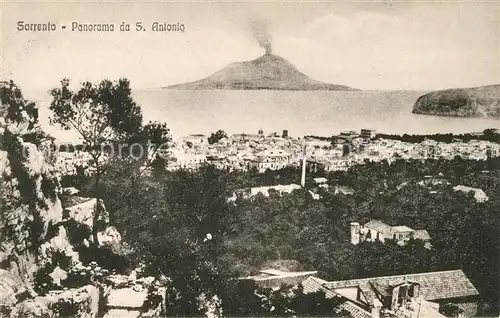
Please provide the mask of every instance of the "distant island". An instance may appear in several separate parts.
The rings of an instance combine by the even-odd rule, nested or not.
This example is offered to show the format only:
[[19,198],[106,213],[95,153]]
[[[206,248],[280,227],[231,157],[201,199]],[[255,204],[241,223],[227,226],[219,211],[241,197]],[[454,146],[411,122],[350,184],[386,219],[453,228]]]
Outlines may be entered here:
[[418,98],[413,108],[413,113],[446,116],[468,117],[489,118],[493,118],[500,119],[500,85],[492,85],[488,86],[484,86],[471,88],[451,89],[431,92]]
[[324,83],[310,78],[301,72],[289,62],[283,58],[273,54],[268,53],[258,58],[250,61],[233,63],[225,67],[219,71],[203,79],[196,81],[164,87],[166,89],[191,90],[294,90],[301,91],[324,90],[357,90],[346,86]]

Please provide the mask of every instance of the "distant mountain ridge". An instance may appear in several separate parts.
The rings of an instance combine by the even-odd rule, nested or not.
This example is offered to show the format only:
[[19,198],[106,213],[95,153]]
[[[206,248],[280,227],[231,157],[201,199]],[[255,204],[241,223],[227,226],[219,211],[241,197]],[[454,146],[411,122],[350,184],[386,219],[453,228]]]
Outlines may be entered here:
[[420,96],[414,105],[412,112],[418,114],[424,114],[444,116],[469,117],[488,118],[493,118],[500,119],[500,85],[490,85],[478,87],[455,89],[451,89],[436,91]]
[[258,58],[250,61],[238,62],[230,64],[217,72],[201,80],[180,84],[164,87],[166,89],[193,90],[299,90],[303,91],[314,90],[357,90],[347,86],[324,83],[310,78],[301,72],[289,62],[283,58],[273,54],[266,54]]

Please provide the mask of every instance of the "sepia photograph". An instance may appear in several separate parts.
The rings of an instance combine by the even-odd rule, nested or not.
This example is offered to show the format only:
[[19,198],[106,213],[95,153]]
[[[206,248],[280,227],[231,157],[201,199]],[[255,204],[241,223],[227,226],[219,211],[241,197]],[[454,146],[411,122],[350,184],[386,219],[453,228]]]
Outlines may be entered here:
[[369,318],[500,317],[500,1],[376,0],[321,1],[306,0],[202,1],[165,1],[1,0],[0,13],[0,317],[24,318],[81,317],[336,317]]

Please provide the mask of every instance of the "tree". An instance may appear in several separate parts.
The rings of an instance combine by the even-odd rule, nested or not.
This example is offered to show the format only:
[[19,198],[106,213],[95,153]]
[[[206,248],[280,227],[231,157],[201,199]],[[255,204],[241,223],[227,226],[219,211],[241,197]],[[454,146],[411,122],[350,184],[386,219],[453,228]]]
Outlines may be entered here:
[[[78,90],[71,90],[69,79],[62,79],[60,88],[54,88],[49,92],[53,99],[50,106],[52,113],[51,123],[57,124],[66,130],[75,130],[81,138],[86,150],[92,157],[92,163],[96,169],[95,180],[95,196],[100,199],[101,195],[98,189],[103,172],[103,157],[105,146],[114,145],[127,142],[141,130],[142,124],[142,114],[140,108],[133,99],[131,95],[130,82],[126,79],[121,79],[116,82],[104,80],[97,84],[84,82]],[[101,209],[97,207],[93,217],[93,242],[97,245],[98,222],[100,218]]]
[[204,296],[208,299],[215,295],[220,295],[225,290],[226,282],[231,276],[225,255],[227,220],[231,206],[227,203],[226,174],[210,166],[203,167],[198,171],[182,171],[168,172],[161,178],[146,174],[134,180],[129,175],[133,169],[121,168],[117,162],[115,167],[110,168],[102,179],[106,186],[105,200],[111,221],[120,231],[124,240],[134,247],[136,257],[148,265],[146,271],[153,276],[166,275],[171,281],[168,296],[168,315],[199,315],[200,296]]
[[5,82],[0,82],[0,98],[1,104],[0,113],[0,117],[5,118],[7,124],[10,123],[20,123],[25,121],[29,124],[25,127],[29,130],[33,129],[38,122],[38,117],[39,117],[37,105],[31,101],[25,100],[21,91],[17,85],[13,81]]
[[224,315],[236,317],[254,316],[267,317],[273,317],[297,316],[306,317],[319,316],[326,317],[330,316],[341,317],[345,317],[348,313],[340,309],[339,306],[344,301],[341,297],[327,298],[324,292],[320,291],[306,294],[302,285],[298,284],[297,286],[283,285],[277,289],[265,288],[257,286],[253,280],[239,280],[230,282],[223,301],[223,311]]
[[213,144],[218,142],[220,140],[228,137],[226,133],[222,130],[220,129],[216,132],[211,134],[209,138],[208,139],[209,144]]

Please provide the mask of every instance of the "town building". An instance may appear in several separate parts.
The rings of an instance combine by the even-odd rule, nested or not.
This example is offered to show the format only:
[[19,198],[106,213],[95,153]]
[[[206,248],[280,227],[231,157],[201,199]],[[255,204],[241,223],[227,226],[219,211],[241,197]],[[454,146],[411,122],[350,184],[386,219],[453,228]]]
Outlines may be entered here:
[[308,158],[310,159],[306,159],[306,167],[307,171],[312,173],[323,172],[329,171],[329,163],[326,159]]
[[313,173],[321,172],[340,171],[347,171],[353,164],[354,166],[354,161],[349,158],[330,158],[332,159],[324,158],[312,158],[307,160],[307,171]]
[[202,134],[191,134],[186,136],[181,139],[181,146],[186,146],[189,148],[199,148],[204,147],[208,145],[208,138],[206,135]]
[[54,165],[56,170],[59,174],[64,175],[77,175],[77,167],[81,167],[85,169],[89,168],[92,161],[93,160],[89,152],[81,151],[82,150],[77,150],[72,152],[65,151],[61,151],[57,153],[56,161]]
[[468,193],[472,192],[476,201],[481,202],[485,202],[489,200],[489,198],[486,194],[482,189],[470,187],[462,185],[458,185],[453,187],[454,192],[455,191],[459,191],[463,192]]
[[360,137],[364,139],[370,139],[375,137],[375,133],[376,131],[372,129],[361,129],[360,133]]
[[490,147],[487,148],[486,153],[487,158],[490,159],[498,156],[498,149],[495,149],[490,146]]
[[283,185],[267,186],[248,188],[235,190],[233,194],[229,199],[229,201],[233,201],[240,197],[247,199],[252,197],[260,193],[261,194],[267,197],[269,197],[270,192],[275,191],[281,195],[285,193],[290,193],[296,190],[301,188],[301,186],[297,184],[293,184]]
[[[167,160],[167,170],[174,170],[182,168],[195,169],[207,161],[218,168],[232,170],[247,170],[255,167],[261,173],[267,170],[278,170],[290,165],[301,166],[303,159],[303,146],[307,146],[307,171],[317,173],[335,171],[347,171],[351,166],[363,164],[367,161],[374,162],[385,160],[392,162],[398,159],[427,159],[431,158],[451,160],[458,156],[468,160],[484,160],[500,156],[500,144],[481,140],[472,140],[465,142],[459,139],[451,143],[446,143],[428,139],[418,143],[404,142],[397,140],[378,138],[367,138],[374,135],[374,131],[370,129],[362,129],[360,134],[354,131],[346,131],[333,138],[321,138],[309,136],[295,139],[290,137],[286,128],[281,135],[276,133],[266,137],[261,129],[258,134],[235,134],[222,139],[213,144],[209,144],[206,134],[193,134],[179,139],[158,150],[159,154]],[[92,159],[89,153],[85,151],[83,146],[63,145],[60,149],[55,167],[60,175],[78,174],[77,167],[82,167],[85,174],[91,174],[95,172],[89,163]],[[148,152],[148,159],[153,159],[153,152],[151,148]]]
[[243,280],[253,280],[259,287],[277,289],[284,285],[298,286],[302,285],[305,294],[323,292],[327,299],[335,299],[340,304],[339,308],[349,313],[351,317],[360,318],[379,318],[383,317],[400,318],[455,317],[472,317],[476,314],[479,297],[479,293],[462,270],[455,270],[430,272],[335,281],[327,281],[317,277],[317,271],[299,272],[290,272],[271,269],[261,271],[258,275],[239,278]]
[[277,170],[287,167],[291,162],[291,154],[283,150],[279,149],[269,149],[261,152],[257,154],[255,159],[250,163],[250,168],[256,168],[260,172],[264,172],[269,169],[270,170]]
[[351,222],[351,244],[355,245],[364,241],[373,242],[378,241],[383,243],[387,239],[394,239],[398,244],[403,245],[410,239],[415,239],[422,240],[427,248],[431,248],[430,242],[431,238],[426,230],[414,230],[406,226],[391,226],[379,220],[371,220],[362,226],[357,222]]
[[400,317],[410,318],[443,317],[451,316],[458,317],[472,317],[477,313],[478,292],[462,270],[443,271],[357,279],[337,281],[326,281],[312,276],[302,282],[305,293],[324,292],[327,298],[337,297],[341,302],[340,308],[350,313],[352,317],[361,318]]
[[319,177],[317,178],[313,178],[314,181],[316,185],[318,185],[320,187],[328,186],[327,185],[328,180],[324,177]]
[[343,131],[337,136],[336,137],[337,140],[346,141],[350,141],[354,139],[355,138],[359,137],[359,134],[355,131]]
[[194,170],[199,169],[203,164],[207,163],[207,156],[203,154],[183,153],[176,153],[167,163],[167,170],[174,170],[183,169]]
[[345,142],[342,147],[342,156],[345,157],[352,153],[353,149],[354,149],[353,145],[349,142]]

